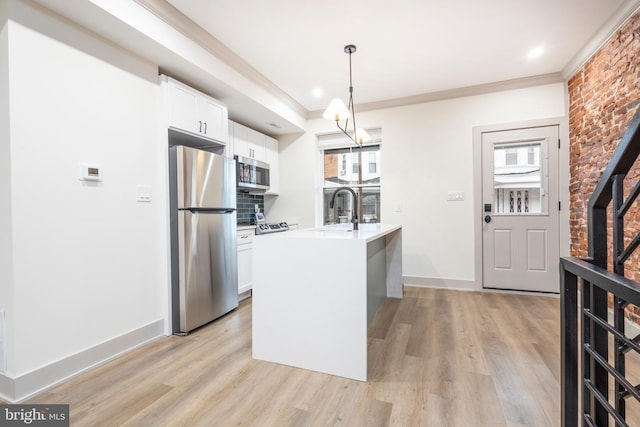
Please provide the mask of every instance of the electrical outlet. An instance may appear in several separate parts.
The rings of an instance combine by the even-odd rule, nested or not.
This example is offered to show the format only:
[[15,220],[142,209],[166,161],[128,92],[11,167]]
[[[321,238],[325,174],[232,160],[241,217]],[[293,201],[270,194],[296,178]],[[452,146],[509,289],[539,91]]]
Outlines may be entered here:
[[152,189],[150,186],[146,186],[138,185],[136,188],[136,194],[137,196],[136,201],[139,202],[151,202],[152,200]]

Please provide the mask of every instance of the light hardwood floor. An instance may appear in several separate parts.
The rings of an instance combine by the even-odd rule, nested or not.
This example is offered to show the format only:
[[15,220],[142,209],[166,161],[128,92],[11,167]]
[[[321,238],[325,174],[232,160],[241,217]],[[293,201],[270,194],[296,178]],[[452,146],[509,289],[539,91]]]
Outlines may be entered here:
[[70,403],[71,426],[387,426],[559,426],[560,422],[559,300],[552,297],[407,288],[404,299],[388,299],[373,320],[369,333],[369,379],[366,383],[251,359],[251,302],[247,299],[236,311],[184,337],[163,337],[110,362],[59,385],[31,399],[28,403]]

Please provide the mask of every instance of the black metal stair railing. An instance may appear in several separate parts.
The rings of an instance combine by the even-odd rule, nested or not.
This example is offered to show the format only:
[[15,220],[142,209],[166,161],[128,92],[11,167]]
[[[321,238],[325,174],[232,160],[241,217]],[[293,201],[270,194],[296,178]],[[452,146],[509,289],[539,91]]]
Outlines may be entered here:
[[[630,304],[640,307],[640,283],[624,277],[624,264],[640,244],[640,232],[625,246],[624,230],[625,216],[640,193],[640,181],[633,187],[625,200],[624,193],[624,180],[640,154],[640,107],[636,113],[594,191],[588,204],[588,220],[589,258],[585,260],[574,257],[564,257],[560,259],[561,287],[562,426],[576,426],[580,423],[589,426],[626,426],[626,402],[630,397],[640,401],[640,385],[633,385],[626,376],[626,362],[630,352],[640,354],[640,335],[629,339],[625,334],[625,308]],[[613,225],[612,234],[612,272],[607,270],[608,250],[607,207],[611,202]],[[608,294],[613,295],[613,323],[608,320]],[[609,357],[609,339],[613,342],[613,361]],[[610,378],[613,386],[613,396],[609,396]],[[581,410],[578,399],[580,390],[582,393]]]

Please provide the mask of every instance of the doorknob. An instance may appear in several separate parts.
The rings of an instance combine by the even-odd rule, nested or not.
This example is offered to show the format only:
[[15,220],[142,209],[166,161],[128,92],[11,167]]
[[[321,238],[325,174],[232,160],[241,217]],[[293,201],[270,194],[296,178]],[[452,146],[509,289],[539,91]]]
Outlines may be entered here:
[[492,219],[490,215],[486,215],[484,218],[484,220],[486,223],[490,223]]

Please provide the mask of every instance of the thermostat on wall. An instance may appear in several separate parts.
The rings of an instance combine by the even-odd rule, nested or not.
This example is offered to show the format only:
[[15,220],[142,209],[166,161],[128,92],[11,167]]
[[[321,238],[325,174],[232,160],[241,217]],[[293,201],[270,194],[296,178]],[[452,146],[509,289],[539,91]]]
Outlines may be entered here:
[[85,181],[102,181],[102,176],[100,166],[92,164],[81,163],[80,168],[79,179]]

